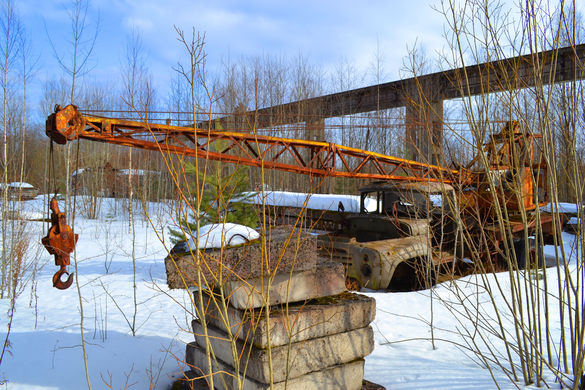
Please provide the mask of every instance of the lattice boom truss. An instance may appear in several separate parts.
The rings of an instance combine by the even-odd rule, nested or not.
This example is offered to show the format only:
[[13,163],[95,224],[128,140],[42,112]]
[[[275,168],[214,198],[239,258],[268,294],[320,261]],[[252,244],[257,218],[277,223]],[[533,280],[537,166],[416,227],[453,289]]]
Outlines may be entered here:
[[439,182],[450,183],[459,175],[459,171],[326,142],[273,137],[246,132],[207,130],[143,122],[82,115],[73,104],[61,109],[60,107],[47,119],[46,133],[54,141],[61,144],[77,139],[85,139],[168,153],[184,155],[207,159],[310,175],[321,176],[427,182]]

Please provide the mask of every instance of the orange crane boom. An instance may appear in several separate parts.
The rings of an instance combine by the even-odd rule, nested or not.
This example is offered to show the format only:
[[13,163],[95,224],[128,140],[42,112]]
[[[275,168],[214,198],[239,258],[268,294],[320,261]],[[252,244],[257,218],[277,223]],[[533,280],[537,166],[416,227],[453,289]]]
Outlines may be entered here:
[[[78,139],[84,139],[200,158],[316,176],[324,176],[419,182],[436,182],[451,183],[460,175],[460,171],[340,145],[333,143],[266,136],[242,132],[209,130],[95,116],[82,115],[74,105],[69,105],[64,108],[57,106],[55,112],[48,117],[46,124],[46,133],[54,142],[61,144]],[[219,150],[211,146],[216,142],[223,141]]]

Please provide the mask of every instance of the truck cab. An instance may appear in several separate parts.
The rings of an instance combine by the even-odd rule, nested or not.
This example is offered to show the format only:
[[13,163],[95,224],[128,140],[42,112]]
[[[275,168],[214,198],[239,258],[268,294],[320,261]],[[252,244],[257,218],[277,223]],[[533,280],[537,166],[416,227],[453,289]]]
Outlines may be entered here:
[[342,236],[336,237],[335,245],[337,250],[343,252],[347,270],[347,276],[351,286],[402,291],[426,288],[436,282],[438,268],[441,263],[453,260],[453,256],[445,256],[446,249],[452,249],[456,227],[454,215],[457,208],[455,193],[452,186],[442,183],[396,182],[385,182],[379,181],[360,188],[360,213],[347,216],[347,229]]

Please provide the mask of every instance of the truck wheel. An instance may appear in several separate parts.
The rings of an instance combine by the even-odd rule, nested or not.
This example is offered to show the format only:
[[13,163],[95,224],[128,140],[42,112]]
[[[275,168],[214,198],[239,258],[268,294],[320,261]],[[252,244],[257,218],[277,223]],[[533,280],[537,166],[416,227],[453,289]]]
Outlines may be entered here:
[[398,265],[395,270],[390,283],[387,289],[390,291],[402,292],[424,290],[429,288],[436,284],[437,280],[435,269],[427,269],[428,265],[424,258],[414,258],[403,262]]

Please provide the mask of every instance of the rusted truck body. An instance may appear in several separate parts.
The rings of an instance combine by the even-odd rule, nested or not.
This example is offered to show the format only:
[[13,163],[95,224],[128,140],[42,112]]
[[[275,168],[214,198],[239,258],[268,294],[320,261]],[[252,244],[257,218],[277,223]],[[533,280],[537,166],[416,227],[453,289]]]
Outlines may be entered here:
[[[375,182],[360,189],[361,201],[361,210],[359,214],[346,214],[343,230],[321,236],[318,241],[322,254],[346,264],[348,288],[364,287],[377,290],[382,289],[401,291],[424,288],[428,287],[436,282],[439,268],[453,262],[453,254],[445,251],[446,248],[452,249],[457,220],[453,217],[457,203],[454,189],[451,185],[440,183],[407,183]],[[436,236],[437,231],[441,233],[440,237]],[[375,207],[366,207],[366,203]]]

